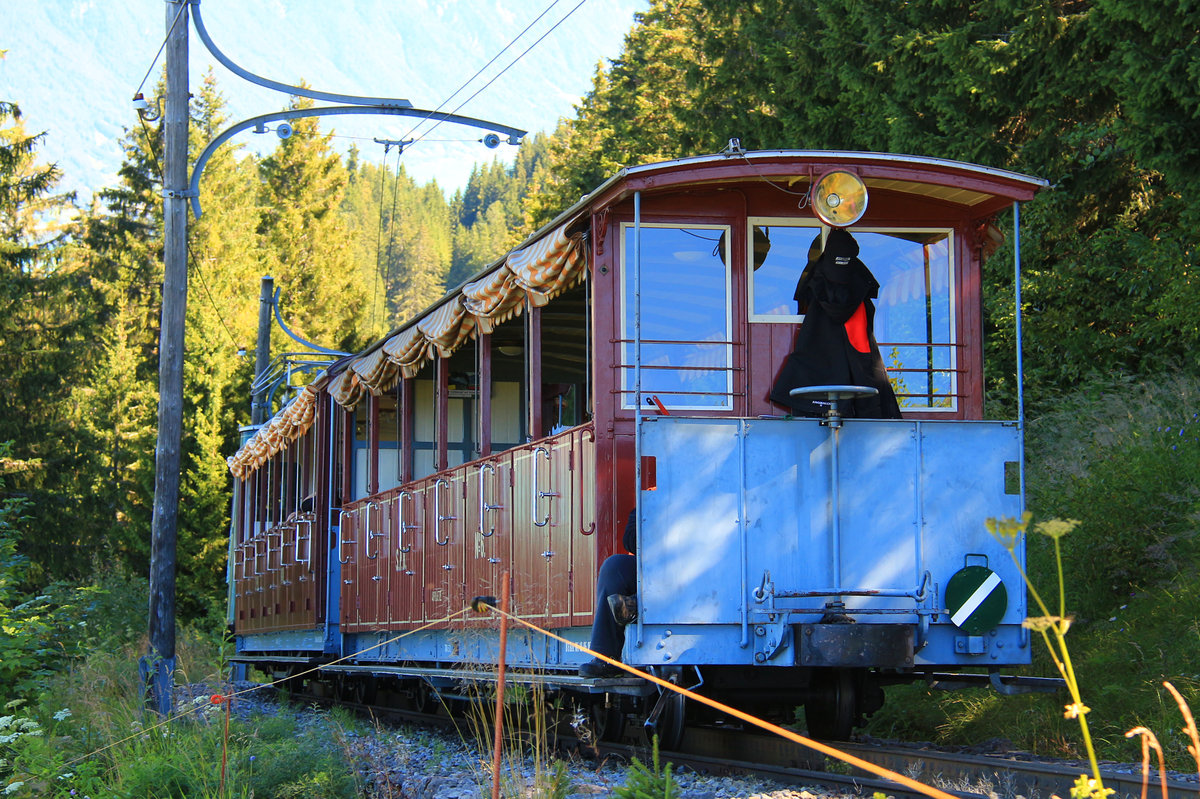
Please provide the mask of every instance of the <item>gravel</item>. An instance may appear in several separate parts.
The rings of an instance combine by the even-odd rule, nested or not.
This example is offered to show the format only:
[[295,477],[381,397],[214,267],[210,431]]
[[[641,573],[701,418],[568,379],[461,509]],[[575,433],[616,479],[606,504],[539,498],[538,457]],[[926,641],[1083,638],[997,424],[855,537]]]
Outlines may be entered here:
[[[434,730],[379,725],[335,733],[358,770],[367,797],[394,797],[398,799],[479,799],[491,796],[491,754],[467,745],[459,734]],[[820,790],[806,790],[758,779],[710,776],[684,769],[671,772],[681,799],[826,799],[832,795]],[[564,758],[567,799],[592,799],[611,796],[629,777],[630,764],[609,760],[601,762],[579,757]],[[555,764],[530,756],[515,761],[512,751],[506,751],[502,778],[506,795],[536,796],[532,786],[550,786]],[[250,690],[254,683],[238,683],[222,690],[238,694],[232,706],[233,714],[244,719],[281,712],[274,693]],[[301,726],[319,734],[331,733],[330,715],[318,708],[293,706]],[[198,684],[177,687],[177,708],[206,704],[213,692],[210,686]]]

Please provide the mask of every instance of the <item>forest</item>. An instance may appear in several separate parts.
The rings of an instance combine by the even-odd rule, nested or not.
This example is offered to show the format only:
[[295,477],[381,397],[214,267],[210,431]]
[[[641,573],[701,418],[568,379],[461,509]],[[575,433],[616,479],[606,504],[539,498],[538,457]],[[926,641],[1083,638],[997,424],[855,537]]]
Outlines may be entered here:
[[[223,612],[230,479],[225,464],[249,418],[254,343],[260,276],[273,275],[289,325],[308,340],[349,353],[373,341],[503,254],[622,166],[722,150],[734,136],[748,149],[831,149],[885,151],[958,159],[1043,177],[1052,187],[1022,209],[1026,396],[1032,418],[1056,419],[1065,399],[1126,387],[1126,399],[1149,385],[1175,386],[1173,411],[1186,414],[1200,376],[1200,252],[1200,24],[1190,3],[1119,0],[984,0],[920,3],[885,0],[653,0],[629,33],[619,57],[597,68],[591,90],[553,133],[526,138],[512,167],[494,161],[449,198],[436,182],[417,186],[398,159],[382,167],[338,150],[316,119],[297,120],[294,134],[261,159],[231,145],[217,151],[202,181],[204,216],[190,224],[183,472],[179,527],[179,610],[185,620],[220,622]],[[130,115],[119,174],[87,205],[57,191],[58,169],[38,159],[39,132],[24,129],[18,97],[0,96],[0,443],[0,620],[11,637],[0,648],[0,683],[11,695],[35,684],[46,651],[72,655],[91,639],[66,631],[84,607],[143,583],[149,567],[161,279],[161,128]],[[986,265],[987,290],[988,414],[999,418],[1015,411],[1011,235]],[[1170,504],[1129,551],[1162,582],[1191,567],[1160,552],[1193,547],[1200,502],[1186,476],[1141,500]],[[221,89],[211,75],[192,90],[193,155],[227,126]],[[1145,572],[1131,570],[1088,607],[1101,615],[1114,596],[1146,587]],[[276,329],[273,352],[294,346]],[[1088,505],[1072,495],[1053,511]],[[1056,454],[1085,442],[1055,440]],[[1051,489],[1031,500],[1053,505]]]

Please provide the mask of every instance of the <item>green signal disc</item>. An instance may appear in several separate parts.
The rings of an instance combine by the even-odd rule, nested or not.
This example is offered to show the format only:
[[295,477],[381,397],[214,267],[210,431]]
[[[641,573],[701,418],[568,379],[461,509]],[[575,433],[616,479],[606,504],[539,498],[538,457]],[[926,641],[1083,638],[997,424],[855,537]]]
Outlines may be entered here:
[[999,577],[994,571],[982,566],[967,566],[953,575],[947,584],[945,592],[947,607],[953,623],[968,634],[980,635],[996,627],[1007,609],[1007,591]]

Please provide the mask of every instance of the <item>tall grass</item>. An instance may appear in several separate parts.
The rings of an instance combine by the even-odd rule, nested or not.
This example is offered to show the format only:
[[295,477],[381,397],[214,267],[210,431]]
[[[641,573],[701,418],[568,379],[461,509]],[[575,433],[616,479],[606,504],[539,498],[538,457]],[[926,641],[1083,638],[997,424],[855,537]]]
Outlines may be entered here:
[[300,715],[284,706],[275,713],[245,718],[233,713],[226,728],[225,704],[212,704],[209,696],[220,689],[224,667],[220,634],[185,627],[178,635],[176,685],[202,684],[199,696],[177,702],[176,716],[166,722],[146,708],[137,660],[147,650],[144,639],[110,652],[96,651],[48,680],[38,702],[15,701],[4,711],[5,731],[0,734],[0,795],[15,797],[213,797],[360,797],[362,778],[339,741],[355,723],[340,714]]

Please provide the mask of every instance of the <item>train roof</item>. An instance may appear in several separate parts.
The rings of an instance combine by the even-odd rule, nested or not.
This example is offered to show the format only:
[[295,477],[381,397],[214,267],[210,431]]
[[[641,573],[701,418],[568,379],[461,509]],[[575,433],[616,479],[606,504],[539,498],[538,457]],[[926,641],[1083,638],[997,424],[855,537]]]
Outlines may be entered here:
[[327,387],[339,404],[353,408],[367,392],[388,388],[401,374],[410,376],[436,353],[445,356],[476,334],[520,313],[526,294],[540,305],[582,280],[586,271],[583,238],[575,231],[584,215],[618,204],[638,192],[661,192],[685,187],[727,185],[757,181],[787,184],[788,190],[802,193],[825,173],[838,168],[856,173],[870,189],[935,200],[980,221],[1018,202],[1027,201],[1050,184],[1043,179],[1007,170],[927,156],[851,151],[791,150],[748,151],[731,147],[722,153],[689,157],[623,168],[528,237],[518,247],[447,293],[433,305],[362,351],[331,364],[294,401],[275,415],[228,461],[235,474],[256,465],[309,428],[317,393]]

